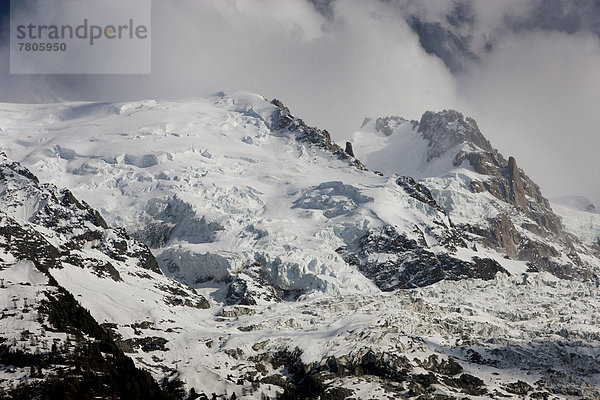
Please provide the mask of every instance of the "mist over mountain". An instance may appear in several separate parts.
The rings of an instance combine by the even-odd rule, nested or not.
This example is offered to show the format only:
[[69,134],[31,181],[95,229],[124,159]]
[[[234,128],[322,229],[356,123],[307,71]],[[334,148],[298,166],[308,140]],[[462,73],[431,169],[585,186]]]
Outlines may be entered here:
[[[600,196],[597,185],[587,184],[594,179],[594,149],[600,146],[596,132],[595,105],[599,103],[596,72],[600,66],[600,46],[598,36],[598,4],[593,1],[540,0],[520,1],[447,1],[425,2],[399,1],[322,1],[288,0],[276,2],[186,1],[175,7],[162,2],[153,1],[152,51],[153,56],[152,74],[146,76],[90,75],[65,75],[29,76],[9,75],[7,46],[8,8],[4,8],[3,39],[0,87],[3,101],[40,102],[67,100],[115,101],[140,99],[196,97],[221,90],[246,90],[282,99],[311,123],[329,130],[336,140],[344,142],[367,115],[399,115],[418,120],[423,110],[458,109],[474,117],[502,152],[515,155],[550,196],[582,195],[599,204]],[[52,6],[61,11],[61,1]]]

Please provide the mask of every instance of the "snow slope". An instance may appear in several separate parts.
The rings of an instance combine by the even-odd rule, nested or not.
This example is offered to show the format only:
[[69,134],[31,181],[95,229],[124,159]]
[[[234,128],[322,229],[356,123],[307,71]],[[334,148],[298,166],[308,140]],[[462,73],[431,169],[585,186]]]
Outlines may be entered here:
[[586,198],[577,196],[575,197],[570,196],[561,198],[551,199],[552,207],[560,217],[567,230],[584,242],[590,245],[600,246],[600,215],[593,204]]
[[[457,155],[485,148],[485,142],[472,146],[445,136],[432,151],[416,134],[407,139],[370,130],[369,121],[355,137],[355,152],[367,167],[386,174],[378,175],[328,141],[326,132],[309,128],[279,105],[256,95],[236,91],[193,100],[0,106],[0,148],[44,180],[66,187],[101,213],[112,226],[121,226],[151,246],[164,274],[142,268],[133,255],[119,261],[119,240],[126,240],[128,248],[142,248],[120,230],[84,223],[77,218],[95,211],[59,190],[41,185],[26,173],[2,175],[2,213],[29,231],[43,233],[54,247],[65,250],[73,238],[87,231],[101,231],[106,247],[86,236],[76,251],[83,260],[79,266],[55,257],[49,273],[106,329],[138,366],[149,370],[157,380],[180,378],[190,390],[251,399],[287,393],[289,397],[363,398],[441,396],[452,398],[600,398],[598,286],[596,280],[562,280],[547,272],[532,272],[526,261],[506,258],[501,248],[485,244],[473,234],[457,230],[455,224],[483,221],[505,212],[517,225],[534,219],[488,192],[472,193],[466,184],[488,179],[467,161],[454,166]],[[6,240],[0,248],[0,278],[43,286],[23,253]],[[427,274],[428,286],[383,292],[379,289],[414,271]],[[51,199],[54,192],[59,223],[45,225],[44,199]],[[121,280],[95,270],[94,258],[111,262]],[[3,368],[3,382],[22,382],[26,371]],[[431,188],[392,175],[397,172],[414,174]],[[20,325],[18,319],[0,319],[3,331]],[[404,154],[406,170],[394,170],[395,155]],[[414,122],[399,122],[399,131],[414,134]],[[481,267],[486,280],[472,278],[467,272]],[[8,312],[12,293],[4,292],[2,305]],[[428,270],[436,261],[441,268]],[[378,140],[363,139],[373,133]]]
[[[211,279],[223,280],[255,263],[262,264],[261,274],[272,284],[284,290],[377,293],[377,287],[344,261],[335,250],[366,234],[370,230],[390,225],[415,240],[415,226],[424,231],[434,223],[449,227],[449,221],[443,213],[409,196],[390,178],[349,166],[352,160],[344,159],[290,134],[289,129],[276,129],[283,119],[275,120],[279,108],[258,95],[235,92],[187,101],[147,101],[128,103],[80,103],[33,106],[3,104],[0,116],[2,123],[1,148],[45,180],[70,188],[76,196],[87,199],[111,224],[122,226],[152,247],[164,271],[192,285]],[[435,247],[437,239],[428,236],[430,246]]]

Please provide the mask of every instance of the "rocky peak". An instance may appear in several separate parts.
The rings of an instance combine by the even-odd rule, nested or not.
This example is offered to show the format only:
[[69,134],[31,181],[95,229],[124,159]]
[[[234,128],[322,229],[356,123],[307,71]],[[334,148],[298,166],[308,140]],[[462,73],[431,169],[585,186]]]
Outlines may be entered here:
[[428,111],[424,113],[418,127],[418,131],[424,139],[429,141],[427,157],[428,162],[443,155],[462,143],[470,145],[457,152],[453,162],[453,167],[460,167],[466,160],[475,172],[484,176],[481,180],[474,180],[470,182],[470,188],[472,192],[488,192],[498,199],[517,208],[542,228],[536,228],[530,224],[528,230],[534,229],[538,233],[545,231],[562,236],[563,232],[560,220],[553,212],[548,201],[542,194],[539,186],[518,167],[516,159],[512,156],[507,160],[494,148],[481,132],[475,120],[455,110],[445,110],[440,112],[434,112]]
[[[481,236],[494,247],[504,251],[509,257],[530,262],[541,270],[547,270],[561,277],[585,276],[585,272],[577,268],[583,264],[576,253],[572,238],[566,233],[559,218],[552,209],[549,202],[543,195],[538,185],[518,167],[516,159],[511,156],[506,160],[490,143],[483,135],[474,120],[452,110],[438,113],[426,112],[423,116],[419,125],[418,132],[429,141],[427,161],[441,156],[463,142],[472,146],[462,148],[455,156],[452,166],[459,167],[467,160],[472,169],[483,177],[469,181],[469,187],[472,193],[487,192],[503,202],[509,204],[515,208],[511,215],[519,214],[526,219],[514,226],[515,220],[509,218],[502,212],[490,220],[490,228],[478,231],[469,226],[466,230]],[[562,248],[569,259],[569,263],[553,261],[561,253],[555,248]],[[554,245],[549,245],[545,242],[551,237]],[[532,239],[531,234],[540,239]]]
[[[25,219],[48,228],[60,227],[61,232],[74,232],[87,225],[90,229],[101,228],[109,228],[100,214],[86,203],[76,199],[72,192],[67,189],[58,189],[52,184],[41,184],[36,176],[16,162],[8,158],[5,153],[0,153],[0,200],[6,206],[3,211],[12,216]],[[68,224],[64,221],[77,221],[77,224]]]
[[463,114],[454,110],[445,110],[440,112],[434,112],[428,111],[423,114],[419,123],[418,131],[424,139],[429,140],[429,147],[427,157],[427,162],[439,157],[455,146],[461,143],[468,143],[476,146],[486,152],[495,152],[490,143],[481,133],[475,120],[469,117],[465,118]]
[[[502,252],[508,257],[528,262],[538,270],[550,271],[560,277],[589,277],[585,261],[578,255],[579,243],[565,231],[560,219],[554,212],[538,186],[518,165],[514,157],[505,158],[494,148],[481,132],[475,120],[455,110],[446,110],[439,112],[426,111],[419,122],[409,126],[411,122],[399,117],[380,117],[376,121],[374,130],[392,138],[383,140],[387,146],[394,146],[395,152],[378,149],[365,156],[369,166],[378,169],[383,168],[387,174],[412,175],[421,179],[421,184],[427,186],[431,195],[431,204],[438,204],[454,222],[459,230],[465,231],[483,245]],[[482,202],[495,212],[471,217],[460,210],[465,204],[448,193],[448,181],[454,181],[466,189],[465,197],[475,204]],[[410,196],[419,198],[427,202],[429,197],[407,178],[400,178],[396,182],[405,188]],[[475,173],[455,174],[462,169],[468,169]],[[391,155],[396,155],[394,162],[387,161]],[[363,155],[368,147],[356,151]],[[486,194],[491,194],[495,199],[491,200]]]
[[0,179],[4,180],[5,178],[9,177],[14,179],[16,173],[21,179],[30,180],[36,184],[39,184],[38,178],[25,168],[24,168],[19,164],[9,159],[5,152],[0,152]]

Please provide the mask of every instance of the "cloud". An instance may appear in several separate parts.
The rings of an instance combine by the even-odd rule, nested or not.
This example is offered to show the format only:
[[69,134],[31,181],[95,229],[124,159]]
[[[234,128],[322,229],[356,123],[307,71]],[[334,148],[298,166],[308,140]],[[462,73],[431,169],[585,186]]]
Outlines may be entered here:
[[467,74],[461,79],[460,92],[470,113],[476,116],[480,126],[496,146],[507,155],[515,155],[519,163],[542,188],[548,196],[558,196],[568,194],[582,194],[592,197],[597,203],[600,198],[600,189],[597,184],[597,173],[600,169],[597,152],[600,147],[600,135],[598,135],[597,106],[600,102],[600,80],[596,79],[600,66],[600,41],[596,35],[581,33],[571,35],[558,32],[532,31],[506,36],[498,42],[496,48]]
[[[364,116],[395,112],[417,118],[424,109],[449,107],[454,104],[454,79],[437,57],[427,54],[420,46],[416,36],[398,13],[383,3],[348,0],[331,4],[333,20],[326,19],[310,2],[301,0],[239,1],[232,0],[202,1],[180,0],[176,2],[153,2],[153,61],[151,77],[92,76],[88,77],[46,77],[45,92],[50,99],[69,98],[119,99],[137,97],[169,97],[196,96],[219,90],[247,90],[282,99],[298,114],[340,136],[348,136],[353,128],[359,125]],[[21,84],[20,91],[29,92],[27,80],[16,78],[13,83]]]
[[332,19],[325,18],[309,2],[296,0],[267,2],[228,1],[210,2],[180,2],[176,9],[165,3],[156,4],[154,14],[163,15],[154,22],[154,58],[152,83],[153,95],[191,96],[219,90],[246,90],[281,99],[297,114],[306,118],[308,123],[327,128],[338,138],[348,137],[366,115],[401,113],[417,119],[424,109],[449,107],[454,104],[455,81],[440,59],[426,53],[420,46],[416,36],[398,14],[390,13],[390,8],[379,2],[345,1],[332,4]]
[[[598,18],[592,6],[577,24],[577,10],[572,7],[564,17],[556,0],[479,0],[418,2],[406,0],[367,1],[353,0],[201,0],[164,1],[154,0],[152,12],[152,76],[101,75],[11,76],[7,74],[8,63],[0,64],[0,101],[110,100],[195,97],[222,90],[245,90],[280,99],[309,124],[328,129],[336,140],[344,141],[366,116],[395,115],[418,119],[424,110],[458,109],[476,118],[484,132],[501,152],[517,156],[519,163],[550,195],[583,194],[600,203],[600,187],[594,184],[594,171],[599,169],[591,150],[599,146],[593,107],[599,103],[597,73],[600,62],[597,36],[586,32]],[[553,14],[544,20],[540,18],[546,8]],[[427,29],[415,30],[415,18]],[[8,58],[5,46],[0,51],[3,61]]]

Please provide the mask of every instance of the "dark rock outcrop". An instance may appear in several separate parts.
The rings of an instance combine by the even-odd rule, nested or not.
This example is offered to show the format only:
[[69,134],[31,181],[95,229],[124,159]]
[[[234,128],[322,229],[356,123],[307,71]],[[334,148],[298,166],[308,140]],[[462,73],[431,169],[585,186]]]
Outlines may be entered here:
[[350,156],[353,157],[355,157],[352,144],[351,142],[346,142],[345,152]]
[[[435,253],[429,249],[422,234],[418,240],[409,238],[404,234],[398,233],[394,227],[388,226],[380,230],[371,230],[363,236],[357,239],[346,247],[338,249],[338,253],[343,257],[346,262],[357,267],[363,274],[374,282],[381,290],[389,291],[401,288],[411,288],[429,285],[442,280],[457,280],[470,278],[491,279],[499,272],[508,273],[499,263],[494,260],[474,257],[471,261],[461,260],[448,253]],[[382,254],[388,255],[381,260],[369,256]]]
[[453,359],[454,358],[442,359],[440,360],[437,355],[430,355],[427,360],[423,361],[420,365],[424,368],[430,371],[440,374],[448,376],[454,376],[462,372],[463,370],[462,366]]
[[[356,383],[361,380],[368,382],[379,382],[392,397],[447,400],[457,398],[444,394],[449,392],[457,396],[461,393],[472,395],[481,395],[487,392],[483,380],[473,375],[462,372],[462,367],[451,358],[440,360],[434,355],[424,362],[418,360],[410,361],[406,356],[390,351],[375,351],[368,348],[358,349],[351,354],[340,356],[326,356],[319,362],[305,364],[301,359],[302,352],[297,348],[293,350],[286,349],[271,353],[263,353],[252,358],[260,370],[266,371],[263,362],[269,362],[275,370],[282,368],[287,373],[269,375],[261,379],[261,383],[278,385],[284,389],[282,399],[313,398],[331,399],[336,398],[344,399],[350,392],[336,391],[343,379],[350,377]],[[421,373],[414,370],[424,368],[430,370],[426,373]]]
[[510,383],[506,385],[506,390],[507,392],[519,395],[528,395],[526,394],[533,390],[533,389],[530,385],[523,381],[519,380],[518,381]]

